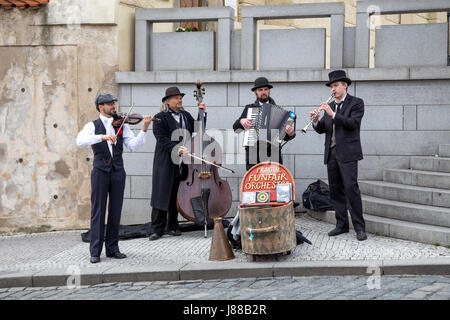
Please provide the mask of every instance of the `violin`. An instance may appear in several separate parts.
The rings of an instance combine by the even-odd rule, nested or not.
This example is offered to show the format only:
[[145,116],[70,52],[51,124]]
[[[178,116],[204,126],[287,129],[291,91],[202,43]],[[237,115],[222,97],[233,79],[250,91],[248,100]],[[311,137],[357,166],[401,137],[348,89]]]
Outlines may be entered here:
[[[201,163],[195,162],[188,164],[187,177],[183,180],[180,183],[177,195],[177,208],[181,215],[188,220],[205,226],[205,238],[206,232],[207,222],[212,222],[214,218],[225,216],[231,207],[232,201],[232,195],[230,186],[226,180],[221,179],[218,172],[218,168],[234,171],[225,168],[218,165],[214,159],[221,159],[222,151],[220,145],[212,138],[204,133],[203,123],[199,127],[197,134],[191,141],[190,150],[200,149],[197,155],[189,153],[188,155],[201,161]],[[202,102],[203,98],[204,90],[200,81],[198,81],[196,90],[194,95],[198,104]],[[199,108],[199,119],[203,122],[204,116],[203,110]],[[212,150],[211,155],[212,159],[207,160],[208,156],[206,154],[208,150]]]
[[[140,123],[144,118],[141,114],[137,113],[129,114],[128,116],[124,113],[116,113],[118,112],[111,114],[114,119],[112,123],[113,127],[115,128],[119,128],[124,124],[136,125]],[[153,117],[153,121],[160,122],[161,122],[161,119]]]

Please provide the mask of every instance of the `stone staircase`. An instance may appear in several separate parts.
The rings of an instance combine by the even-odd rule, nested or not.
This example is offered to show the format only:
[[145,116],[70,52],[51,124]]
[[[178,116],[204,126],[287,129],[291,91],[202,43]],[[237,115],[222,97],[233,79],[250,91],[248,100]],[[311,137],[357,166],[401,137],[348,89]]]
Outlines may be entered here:
[[[450,144],[439,145],[438,157],[415,156],[411,157],[410,169],[383,169],[383,181],[358,181],[362,195],[364,216],[366,223],[366,231],[391,237],[432,244],[450,246]],[[312,214],[320,219],[334,222],[334,211],[324,213]]]

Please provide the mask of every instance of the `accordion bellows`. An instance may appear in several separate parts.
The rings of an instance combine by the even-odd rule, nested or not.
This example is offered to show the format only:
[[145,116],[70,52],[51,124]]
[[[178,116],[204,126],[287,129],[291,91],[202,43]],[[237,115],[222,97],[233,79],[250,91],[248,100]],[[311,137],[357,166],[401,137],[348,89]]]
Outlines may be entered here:
[[260,107],[254,107],[248,108],[247,115],[247,119],[253,119],[253,125],[251,129],[245,131],[243,146],[255,146],[258,141],[266,141],[274,145],[279,143],[284,137],[285,133],[284,129],[289,118],[289,111],[288,111],[277,105],[267,103]]

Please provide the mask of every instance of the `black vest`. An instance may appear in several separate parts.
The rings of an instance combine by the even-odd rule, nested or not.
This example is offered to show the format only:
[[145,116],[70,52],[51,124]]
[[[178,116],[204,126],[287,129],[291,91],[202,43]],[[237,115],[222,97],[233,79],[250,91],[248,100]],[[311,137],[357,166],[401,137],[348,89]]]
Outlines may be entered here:
[[[94,161],[93,166],[103,171],[110,172],[113,168],[115,171],[123,169],[123,161],[122,157],[123,147],[123,137],[122,133],[117,136],[118,138],[116,144],[112,145],[113,157],[111,159],[111,154],[109,150],[107,141],[103,141],[99,143],[91,145],[94,155]],[[93,121],[95,128],[95,135],[106,135],[106,129],[102,122],[100,118],[94,121]]]

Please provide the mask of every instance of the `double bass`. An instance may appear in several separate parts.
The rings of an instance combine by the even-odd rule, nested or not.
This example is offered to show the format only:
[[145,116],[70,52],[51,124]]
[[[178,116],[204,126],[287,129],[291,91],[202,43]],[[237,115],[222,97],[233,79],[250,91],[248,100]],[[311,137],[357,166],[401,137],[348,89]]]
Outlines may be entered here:
[[[232,195],[230,187],[227,181],[222,179],[219,175],[218,170],[220,168],[234,173],[234,171],[223,167],[218,163],[222,162],[214,159],[221,159],[222,151],[218,143],[204,132],[204,111],[199,108],[199,114],[200,124],[196,135],[191,141],[191,149],[193,152],[184,156],[190,157],[194,161],[189,161],[186,179],[181,181],[179,187],[177,195],[177,206],[178,210],[183,217],[205,227],[205,237],[207,236],[206,229],[208,222],[212,222],[214,218],[223,217],[228,213],[232,203]],[[198,105],[203,101],[204,93],[201,82],[197,81],[197,90],[193,91]],[[210,158],[205,151],[211,150]]]

